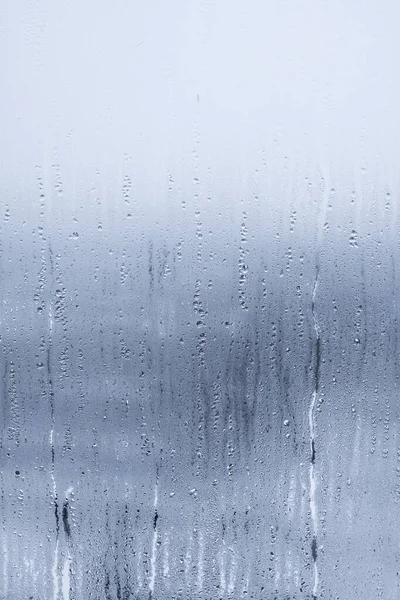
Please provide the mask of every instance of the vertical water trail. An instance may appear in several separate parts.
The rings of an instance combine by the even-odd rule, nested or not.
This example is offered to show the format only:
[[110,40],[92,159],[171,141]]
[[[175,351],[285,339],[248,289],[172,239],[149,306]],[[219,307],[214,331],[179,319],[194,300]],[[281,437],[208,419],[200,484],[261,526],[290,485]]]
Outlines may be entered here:
[[59,596],[59,588],[58,565],[58,551],[59,541],[57,537],[56,544],[56,548],[55,548],[53,564],[52,570],[53,586],[53,600],[58,600]]
[[231,554],[230,559],[229,581],[228,582],[228,596],[232,597],[233,594],[235,590],[236,585],[237,569],[237,563],[235,550],[231,547],[227,548]]
[[149,587],[149,600],[151,600],[153,596],[155,584],[156,576],[156,563],[157,541],[158,532],[157,529],[158,514],[157,510],[158,502],[158,469],[156,478],[154,498],[154,508],[153,533],[152,548],[150,568]]
[[199,538],[199,545],[198,564],[197,579],[197,583],[198,591],[201,593],[203,589],[204,571],[204,539],[202,531],[200,531]]
[[193,537],[190,533],[188,544],[184,561],[184,565],[185,581],[186,589],[191,589],[191,577],[192,555]]
[[313,600],[317,600],[319,584],[318,557],[317,549],[318,547],[318,515],[317,492],[316,457],[316,417],[315,412],[318,399],[320,379],[321,353],[321,332],[315,306],[320,274],[320,258],[323,238],[324,228],[327,216],[329,193],[329,177],[326,168],[322,167],[322,177],[323,187],[321,207],[318,215],[317,230],[315,272],[311,301],[311,310],[314,333],[314,346],[310,365],[313,375],[313,389],[308,412],[310,451],[309,480],[309,506],[311,522],[311,553],[313,564],[313,577],[312,596]]
[[[59,596],[59,568],[58,561],[59,539],[59,513],[57,491],[55,477],[55,452],[54,435],[55,425],[54,402],[54,394],[51,367],[52,334],[53,330],[53,307],[51,298],[50,296],[48,316],[48,329],[47,352],[47,380],[50,409],[50,431],[49,440],[51,455],[51,469],[50,473],[52,485],[52,496],[54,507],[54,511],[56,523],[56,545],[54,553],[54,557],[52,570],[53,584],[53,596],[54,600],[58,600]],[[52,251],[50,246],[49,249],[50,275],[53,271],[52,256]]]
[[72,558],[68,550],[68,552],[64,559],[64,562],[62,574],[62,588],[63,600],[69,600],[70,594],[70,577]]
[[219,553],[219,560],[220,582],[220,596],[224,597],[226,590],[226,584],[225,563],[225,542],[223,539],[222,545],[223,543],[222,548]]
[[63,505],[62,514],[63,525],[66,538],[67,549],[66,550],[62,574],[62,590],[63,600],[69,600],[70,596],[70,578],[72,566],[71,531],[69,519],[69,507],[72,495],[73,495],[73,488],[69,487],[65,493],[65,500]]
[[[164,542],[163,546],[164,550],[163,563],[163,575],[164,579],[168,580],[170,571],[169,562],[169,555],[170,537],[168,532],[164,536]],[[168,587],[168,582],[167,585]]]
[[316,487],[317,486],[315,468],[315,407],[317,399],[319,386],[320,352],[320,333],[315,311],[315,299],[318,285],[319,269],[319,265],[317,265],[312,297],[312,314],[315,337],[314,379],[314,387],[308,413],[311,456],[309,470],[309,495],[312,535],[311,550],[313,565],[313,590],[312,594],[313,600],[317,598],[319,578],[317,559],[317,544],[318,522],[317,508]]

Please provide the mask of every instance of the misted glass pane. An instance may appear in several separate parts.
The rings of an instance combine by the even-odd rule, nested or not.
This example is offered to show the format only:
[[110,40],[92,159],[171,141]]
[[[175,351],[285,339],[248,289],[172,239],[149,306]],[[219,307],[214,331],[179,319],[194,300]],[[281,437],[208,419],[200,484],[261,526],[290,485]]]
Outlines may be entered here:
[[394,1],[184,0],[159,1],[23,0],[0,5],[1,100],[0,191],[1,421],[0,600],[347,600],[400,598],[400,473],[399,388],[400,248],[398,147],[400,138],[398,61],[400,5]]

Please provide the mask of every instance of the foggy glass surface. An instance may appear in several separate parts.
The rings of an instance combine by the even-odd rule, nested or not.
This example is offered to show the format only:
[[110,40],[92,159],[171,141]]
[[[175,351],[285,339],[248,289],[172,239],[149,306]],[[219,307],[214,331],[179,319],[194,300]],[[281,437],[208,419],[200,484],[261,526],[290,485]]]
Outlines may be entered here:
[[239,600],[400,599],[399,284],[399,177],[398,162],[400,87],[397,73],[399,5],[393,0],[376,1],[203,0],[163,2],[24,0],[0,5],[1,142],[0,146],[1,466],[0,600]]

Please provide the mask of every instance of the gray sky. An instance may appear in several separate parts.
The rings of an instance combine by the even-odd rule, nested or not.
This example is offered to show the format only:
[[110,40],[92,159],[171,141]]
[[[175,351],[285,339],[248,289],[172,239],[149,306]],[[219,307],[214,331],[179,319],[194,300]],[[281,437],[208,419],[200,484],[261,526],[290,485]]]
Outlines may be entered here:
[[396,1],[253,1],[186,1],[158,2],[74,0],[70,2],[2,2],[0,21],[1,82],[0,116],[2,134],[1,161],[3,173],[22,175],[29,165],[53,160],[55,148],[66,166],[89,169],[119,163],[126,153],[145,177],[164,172],[180,159],[190,165],[194,145],[200,150],[200,161],[224,168],[265,152],[268,159],[279,152],[297,162],[330,160],[334,163],[370,164],[378,159],[389,165],[393,164],[400,128],[397,108],[400,104],[400,89],[395,73],[400,51],[397,30],[400,10]]

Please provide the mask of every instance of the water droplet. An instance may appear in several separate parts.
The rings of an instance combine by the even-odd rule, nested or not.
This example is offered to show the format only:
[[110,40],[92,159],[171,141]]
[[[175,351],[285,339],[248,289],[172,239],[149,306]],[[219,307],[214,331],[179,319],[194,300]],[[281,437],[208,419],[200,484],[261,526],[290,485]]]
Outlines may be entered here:
[[353,229],[351,232],[349,239],[350,245],[352,247],[358,247],[357,234],[357,232]]

